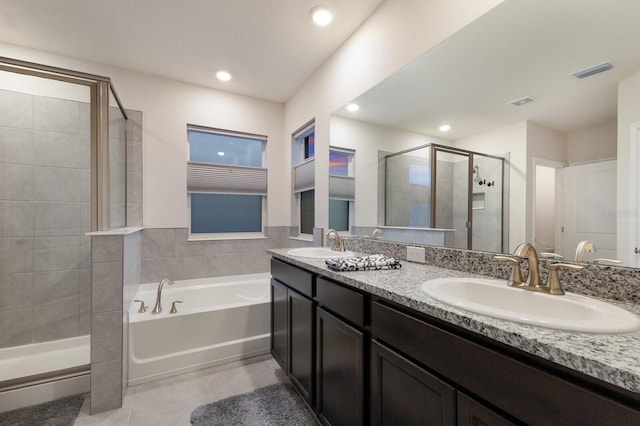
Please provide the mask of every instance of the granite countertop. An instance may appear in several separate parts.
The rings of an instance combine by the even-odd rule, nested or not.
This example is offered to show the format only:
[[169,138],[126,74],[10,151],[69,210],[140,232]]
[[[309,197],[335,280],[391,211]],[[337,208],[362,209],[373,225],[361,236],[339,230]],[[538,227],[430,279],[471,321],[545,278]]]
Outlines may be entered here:
[[[525,325],[472,313],[456,308],[432,298],[422,291],[421,286],[424,281],[438,278],[461,277],[493,278],[428,265],[402,261],[402,269],[392,270],[336,272],[328,268],[323,260],[300,258],[287,255],[288,248],[267,250],[273,256],[321,275],[437,318],[524,351],[631,391],[640,393],[640,332],[624,334],[599,334],[568,332]],[[605,300],[628,310],[640,316],[640,308],[636,304]]]

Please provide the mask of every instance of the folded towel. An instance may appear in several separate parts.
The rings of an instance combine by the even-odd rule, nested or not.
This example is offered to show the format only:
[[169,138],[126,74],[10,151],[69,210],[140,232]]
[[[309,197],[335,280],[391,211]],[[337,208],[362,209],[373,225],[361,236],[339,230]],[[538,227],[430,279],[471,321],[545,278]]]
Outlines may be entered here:
[[397,269],[401,268],[400,261],[394,258],[385,256],[381,254],[370,255],[370,256],[327,259],[325,262],[330,269],[341,271],[373,270],[388,269]]

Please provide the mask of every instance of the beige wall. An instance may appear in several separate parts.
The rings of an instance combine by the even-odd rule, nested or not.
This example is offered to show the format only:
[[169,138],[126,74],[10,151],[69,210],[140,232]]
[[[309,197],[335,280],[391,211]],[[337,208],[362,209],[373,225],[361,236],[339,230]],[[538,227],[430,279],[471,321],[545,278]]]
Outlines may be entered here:
[[567,161],[569,165],[572,165],[613,159],[617,158],[617,122],[612,122],[579,131],[567,133]]

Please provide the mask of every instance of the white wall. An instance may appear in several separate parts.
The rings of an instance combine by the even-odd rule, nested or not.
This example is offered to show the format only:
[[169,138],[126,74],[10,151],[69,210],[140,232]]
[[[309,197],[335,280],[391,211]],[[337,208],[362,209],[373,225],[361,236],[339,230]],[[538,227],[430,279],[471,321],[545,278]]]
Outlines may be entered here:
[[459,148],[490,154],[502,156],[509,155],[509,209],[508,213],[509,227],[509,247],[505,247],[505,251],[512,252],[517,245],[525,241],[526,233],[526,207],[527,169],[527,122],[523,121],[514,124],[477,135],[457,140],[454,145]]
[[555,196],[556,168],[536,165],[535,204],[535,240],[544,243],[546,247],[555,247]]
[[613,159],[617,158],[617,122],[612,122],[582,130],[568,133],[567,138],[567,163],[572,165]]
[[636,205],[630,205],[629,198],[631,189],[638,186],[638,182],[630,183],[630,173],[632,165],[637,169],[638,164],[630,158],[631,132],[631,126],[635,123],[640,123],[640,70],[619,83],[618,89],[617,152],[618,163],[617,174],[617,257],[627,265],[635,265],[635,256],[632,252],[631,245],[636,238],[630,238],[630,218],[639,214]]
[[[439,0],[435,1],[413,0],[386,0],[331,58],[307,81],[285,105],[284,140],[290,140],[291,133],[312,118],[316,118],[316,226],[324,227],[328,226],[328,171],[329,115],[336,110],[404,66],[489,10],[499,4],[503,0],[478,0],[471,2],[464,0]],[[285,168],[290,171],[292,159],[286,158]],[[290,187],[290,174],[284,178],[288,181],[283,187]]]
[[430,143],[450,145],[449,141],[421,134],[332,115],[330,119],[330,136],[331,146],[353,149],[356,151],[355,158],[355,174],[356,178],[355,195],[355,225],[363,227],[368,226],[374,227],[378,225],[378,150],[396,152]]
[[269,188],[268,209],[268,223],[272,226],[288,225],[286,209],[288,198],[281,189],[284,185],[282,159],[289,155],[288,144],[286,154],[282,138],[283,105],[144,74],[5,44],[0,44],[3,56],[71,69],[110,77],[125,108],[143,111],[144,124],[143,143],[143,178],[144,210],[143,223],[145,227],[160,228],[186,227],[188,223],[186,195],[186,163],[188,156],[188,149],[186,127],[187,123],[265,135],[268,139],[267,155],[269,163],[268,184]]

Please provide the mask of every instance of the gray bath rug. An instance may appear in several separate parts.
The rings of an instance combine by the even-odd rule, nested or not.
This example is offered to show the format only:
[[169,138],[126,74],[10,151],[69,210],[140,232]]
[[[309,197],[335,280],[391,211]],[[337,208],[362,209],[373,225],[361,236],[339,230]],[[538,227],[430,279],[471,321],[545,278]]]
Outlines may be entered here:
[[272,426],[290,426],[317,425],[315,418],[304,403],[301,398],[289,384],[276,384],[257,389],[252,392],[231,397],[212,403],[197,407],[191,415],[191,423],[195,426]]
[[72,426],[74,423],[83,403],[84,398],[81,396],[73,396],[37,405],[0,413],[0,426]]

